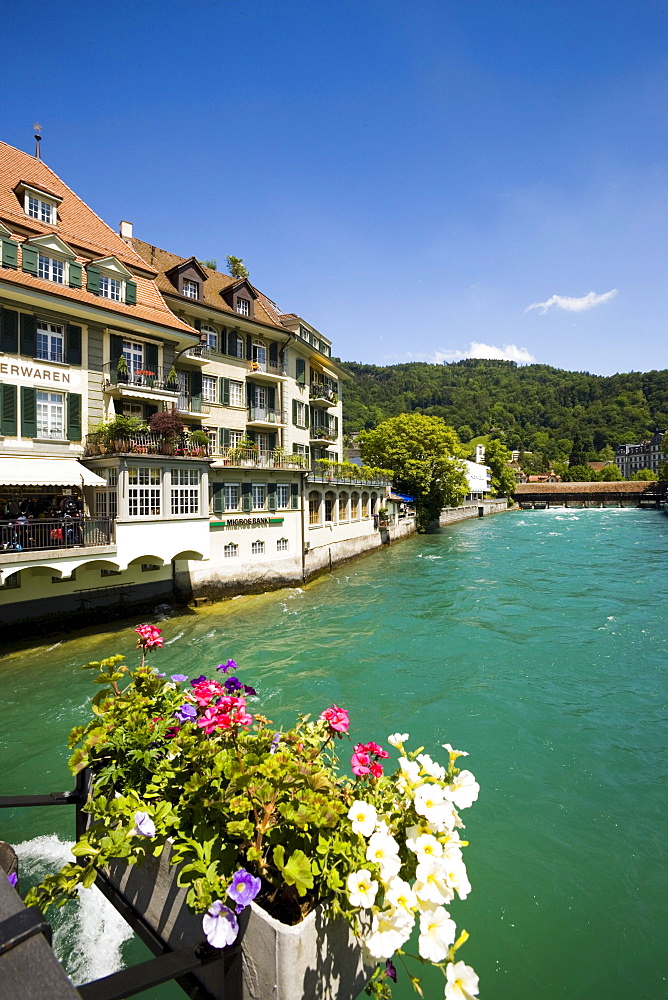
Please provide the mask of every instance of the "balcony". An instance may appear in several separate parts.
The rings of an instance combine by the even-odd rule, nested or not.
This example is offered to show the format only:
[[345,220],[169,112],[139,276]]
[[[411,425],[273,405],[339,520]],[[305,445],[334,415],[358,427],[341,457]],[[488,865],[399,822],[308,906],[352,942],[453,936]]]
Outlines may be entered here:
[[189,394],[180,392],[176,408],[181,413],[193,415],[209,414],[210,410],[210,404],[202,400],[201,396],[193,396]]
[[283,452],[281,448],[273,451],[260,451],[256,449],[242,448],[224,448],[213,452],[214,461],[213,468],[224,466],[247,468],[297,470],[309,470],[309,456]]
[[179,360],[199,360],[205,362],[209,360],[211,351],[208,344],[197,344],[179,355]]
[[308,483],[320,483],[352,485],[360,487],[373,487],[384,488],[391,485],[391,478],[382,474],[379,470],[364,466],[357,467],[350,463],[338,463],[327,460],[320,460],[311,466],[308,478]]
[[281,411],[262,406],[249,406],[248,413],[247,424],[260,427],[275,426],[284,426]]
[[318,383],[312,383],[310,386],[310,402],[315,406],[321,406],[328,407],[337,405],[338,401],[338,394],[328,386]]
[[310,440],[311,444],[317,444],[323,442],[335,442],[339,439],[337,434],[332,428],[316,425],[311,427],[310,434]]
[[84,450],[84,458],[113,455],[141,454],[146,455],[163,455],[190,458],[209,458],[211,445],[194,443],[187,432],[172,440],[150,432],[137,432],[111,441],[106,431],[102,430],[87,434]]
[[15,561],[18,553],[28,553],[34,551],[52,550],[70,555],[73,549],[107,546],[113,544],[114,523],[112,519],[83,517],[77,518],[63,517],[58,519],[29,521],[22,523],[18,520],[0,524],[0,564]]
[[278,380],[282,380],[288,375],[285,366],[281,363],[274,363],[270,361],[265,361],[251,360],[247,362],[247,370],[258,382],[275,382]]
[[105,386],[112,396],[116,397],[168,399],[172,401],[179,392],[179,381],[169,380],[170,369],[160,367],[122,371],[118,371],[117,364],[108,363],[103,367]]

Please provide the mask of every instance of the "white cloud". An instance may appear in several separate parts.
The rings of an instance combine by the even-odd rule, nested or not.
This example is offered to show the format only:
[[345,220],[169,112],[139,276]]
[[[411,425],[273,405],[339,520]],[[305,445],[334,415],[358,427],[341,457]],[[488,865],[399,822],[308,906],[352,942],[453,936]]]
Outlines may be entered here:
[[592,291],[581,297],[573,297],[554,295],[544,302],[534,303],[527,307],[525,313],[538,308],[543,315],[553,306],[566,311],[577,312],[585,311],[607,302],[617,295],[618,289],[613,289],[605,293],[597,294]]
[[511,344],[501,347],[473,341],[471,343],[468,351],[452,350],[436,351],[430,359],[434,363],[442,363],[448,361],[455,361],[470,358],[514,361],[520,364],[527,364],[535,362],[535,358],[527,349]]

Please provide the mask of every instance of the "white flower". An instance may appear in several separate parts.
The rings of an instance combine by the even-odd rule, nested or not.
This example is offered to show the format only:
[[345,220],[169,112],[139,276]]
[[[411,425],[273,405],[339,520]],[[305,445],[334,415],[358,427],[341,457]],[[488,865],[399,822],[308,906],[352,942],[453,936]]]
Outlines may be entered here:
[[420,765],[415,761],[410,761],[404,757],[400,757],[398,761],[401,773],[397,780],[398,787],[404,792],[409,791],[416,786],[420,784]]
[[398,854],[398,844],[394,838],[384,833],[376,832],[370,838],[366,853],[366,859],[378,865],[382,881],[388,881],[399,873],[401,864]]
[[372,878],[370,871],[366,869],[362,869],[357,872],[350,873],[347,878],[347,885],[350,903],[353,907],[370,908],[373,904],[377,894],[378,886],[378,882]]
[[374,915],[371,933],[363,942],[368,952],[376,962],[391,958],[394,953],[409,939],[413,925],[412,917],[407,920],[405,914],[395,910],[386,910]]
[[450,758],[450,762],[452,763],[460,756],[468,756],[469,754],[463,751],[454,750],[450,744],[442,744],[442,747],[448,751]]
[[445,789],[445,793],[448,799],[452,801],[457,808],[462,809],[470,807],[473,802],[477,800],[480,786],[476,781],[472,773],[467,770],[462,770]]
[[479,985],[479,980],[473,969],[462,961],[448,964],[446,971],[446,979],[445,996],[446,1000],[469,1000],[473,997],[478,995]]
[[447,955],[449,946],[455,941],[456,925],[447,912],[443,907],[438,907],[425,911],[420,918],[420,934],[418,944],[419,954],[424,959],[436,963],[444,961]]
[[390,880],[385,893],[385,899],[393,909],[403,910],[412,915],[417,905],[416,897],[409,883],[397,876]]
[[426,818],[439,832],[452,828],[455,824],[457,817],[451,802],[446,800],[443,788],[439,785],[427,783],[423,783],[415,789],[414,806],[416,812]]
[[374,805],[358,800],[353,803],[348,813],[348,818],[352,820],[352,831],[365,837],[370,837],[374,830],[376,825],[377,815]]
[[386,818],[384,817],[379,817],[375,827],[375,831],[390,836],[391,834],[391,828]]
[[425,834],[433,833],[435,828],[421,816],[419,822],[406,829],[406,845],[412,852],[416,852],[415,844],[418,838]]
[[447,883],[451,888],[456,890],[461,899],[465,899],[468,894],[471,890],[471,886],[467,876],[466,868],[462,859],[453,857],[449,855],[446,855],[440,860],[444,877]]
[[396,733],[387,737],[387,742],[391,745],[399,749],[401,749],[403,743],[408,740],[410,734],[406,733]]
[[131,836],[136,836],[155,837],[156,833],[155,825],[153,820],[146,812],[138,811],[134,815],[134,827],[129,831]]
[[219,900],[215,900],[204,915],[202,922],[203,930],[210,945],[215,948],[221,949],[233,943],[238,935],[238,923],[236,917],[228,907]]
[[414,846],[411,848],[418,857],[418,861],[426,860],[428,857],[441,858],[444,849],[442,844],[431,834],[422,834],[413,841]]
[[446,775],[446,770],[440,765],[432,759],[430,755],[426,754],[418,754],[416,759],[420,763],[423,770],[432,777],[437,780],[444,780]]
[[413,888],[418,899],[428,903],[439,905],[448,902],[454,898],[454,892],[446,879],[446,874],[439,860],[431,858],[419,863],[416,870],[416,881]]

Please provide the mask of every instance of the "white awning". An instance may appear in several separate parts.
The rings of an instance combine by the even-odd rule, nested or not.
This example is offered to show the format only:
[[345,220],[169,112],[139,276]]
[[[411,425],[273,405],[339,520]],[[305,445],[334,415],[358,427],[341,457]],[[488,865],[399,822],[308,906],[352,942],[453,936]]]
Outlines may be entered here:
[[4,485],[33,486],[41,485],[52,486],[107,486],[106,481],[74,459],[48,459],[9,457],[2,456],[0,460],[0,488]]

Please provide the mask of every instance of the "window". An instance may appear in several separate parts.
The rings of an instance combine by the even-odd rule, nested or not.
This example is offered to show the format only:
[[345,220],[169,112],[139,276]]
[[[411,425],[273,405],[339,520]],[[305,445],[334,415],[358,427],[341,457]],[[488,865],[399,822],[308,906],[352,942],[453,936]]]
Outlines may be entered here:
[[308,446],[299,444],[293,444],[293,454],[304,456],[308,455]]
[[200,472],[195,469],[171,469],[171,514],[199,514]]
[[199,299],[199,286],[197,282],[187,279],[183,279],[183,295],[192,299]]
[[27,199],[27,214],[31,217],[47,224],[55,224],[56,218],[56,211],[54,205],[39,198],[33,195],[28,194]]
[[297,401],[296,404],[296,424],[301,427],[305,427],[305,416],[306,408],[304,403]]
[[37,411],[37,437],[63,439],[65,435],[64,430],[64,397],[62,393],[42,392],[37,391],[36,395]]
[[161,568],[160,565],[152,563],[141,563],[141,572],[150,572],[157,571]]
[[143,343],[137,342],[128,342],[124,341],[123,346],[123,356],[127,363],[130,374],[134,375],[139,371],[144,369],[144,347]]
[[3,584],[1,585],[3,589],[16,589],[20,588],[21,584],[20,575],[20,571],[13,573],[5,578]]
[[246,434],[242,431],[236,430],[230,430],[230,447],[235,448],[239,447],[241,442],[244,438]]
[[369,517],[369,494],[366,492],[362,492],[362,517]]
[[46,323],[39,323],[37,326],[37,339],[36,343],[37,349],[37,358],[41,360],[56,362],[63,362],[63,344],[64,340],[63,327],[57,325]]
[[324,516],[325,522],[331,523],[334,519],[334,514],[335,494],[329,491],[325,494],[324,507]]
[[216,402],[217,379],[211,376],[203,375],[202,378],[202,400],[210,402]]
[[115,301],[121,301],[122,281],[101,274],[99,282],[99,295]]
[[347,506],[348,496],[346,492],[342,491],[339,495],[338,502],[339,509],[338,516],[339,521],[347,520]]
[[320,502],[321,498],[319,492],[315,491],[311,491],[309,494],[309,525],[317,525],[320,521]]
[[239,484],[224,484],[224,510],[238,510],[239,506]]
[[96,490],[95,497],[95,516],[101,518],[107,518],[115,519],[117,516],[117,498],[118,468],[108,468],[106,469],[98,470],[98,474],[106,479],[108,488]]
[[252,346],[252,355],[253,367],[257,368],[257,370],[266,371],[266,362],[267,358],[265,345],[261,342],[255,341]]
[[241,382],[230,380],[230,406],[243,407],[244,405],[243,390],[243,383]]
[[288,551],[289,547],[289,543],[287,538],[281,538],[277,540],[277,551],[281,552]]
[[144,418],[144,405],[136,403],[129,403],[123,402],[123,416],[133,416],[143,420]]
[[237,313],[243,316],[250,316],[250,304],[249,300],[242,298],[237,298],[236,307]]
[[201,328],[201,334],[206,337],[206,344],[211,350],[218,351],[218,335],[214,328],[204,324]]
[[120,570],[102,569],[100,572],[101,577],[106,577],[122,575]]
[[260,540],[252,542],[252,554],[255,555],[264,554],[265,550],[265,542]]
[[351,519],[355,519],[359,517],[359,495],[356,491],[351,494]]
[[265,433],[256,433],[254,438],[257,448],[259,452],[266,452],[268,449],[268,435]]
[[252,486],[252,499],[253,509],[264,509],[265,505],[265,496],[266,488],[264,484],[254,484]]
[[289,484],[278,483],[276,489],[276,502],[278,508],[288,508],[290,501],[290,489]]
[[61,261],[39,253],[38,262],[38,277],[58,283],[64,283],[64,263]]
[[161,484],[160,469],[156,467],[135,467],[128,470],[129,486],[128,494],[129,508],[129,517],[143,517],[161,515]]
[[223,554],[224,552],[224,558],[235,558],[238,556],[238,552],[239,546],[235,543],[224,544]]

